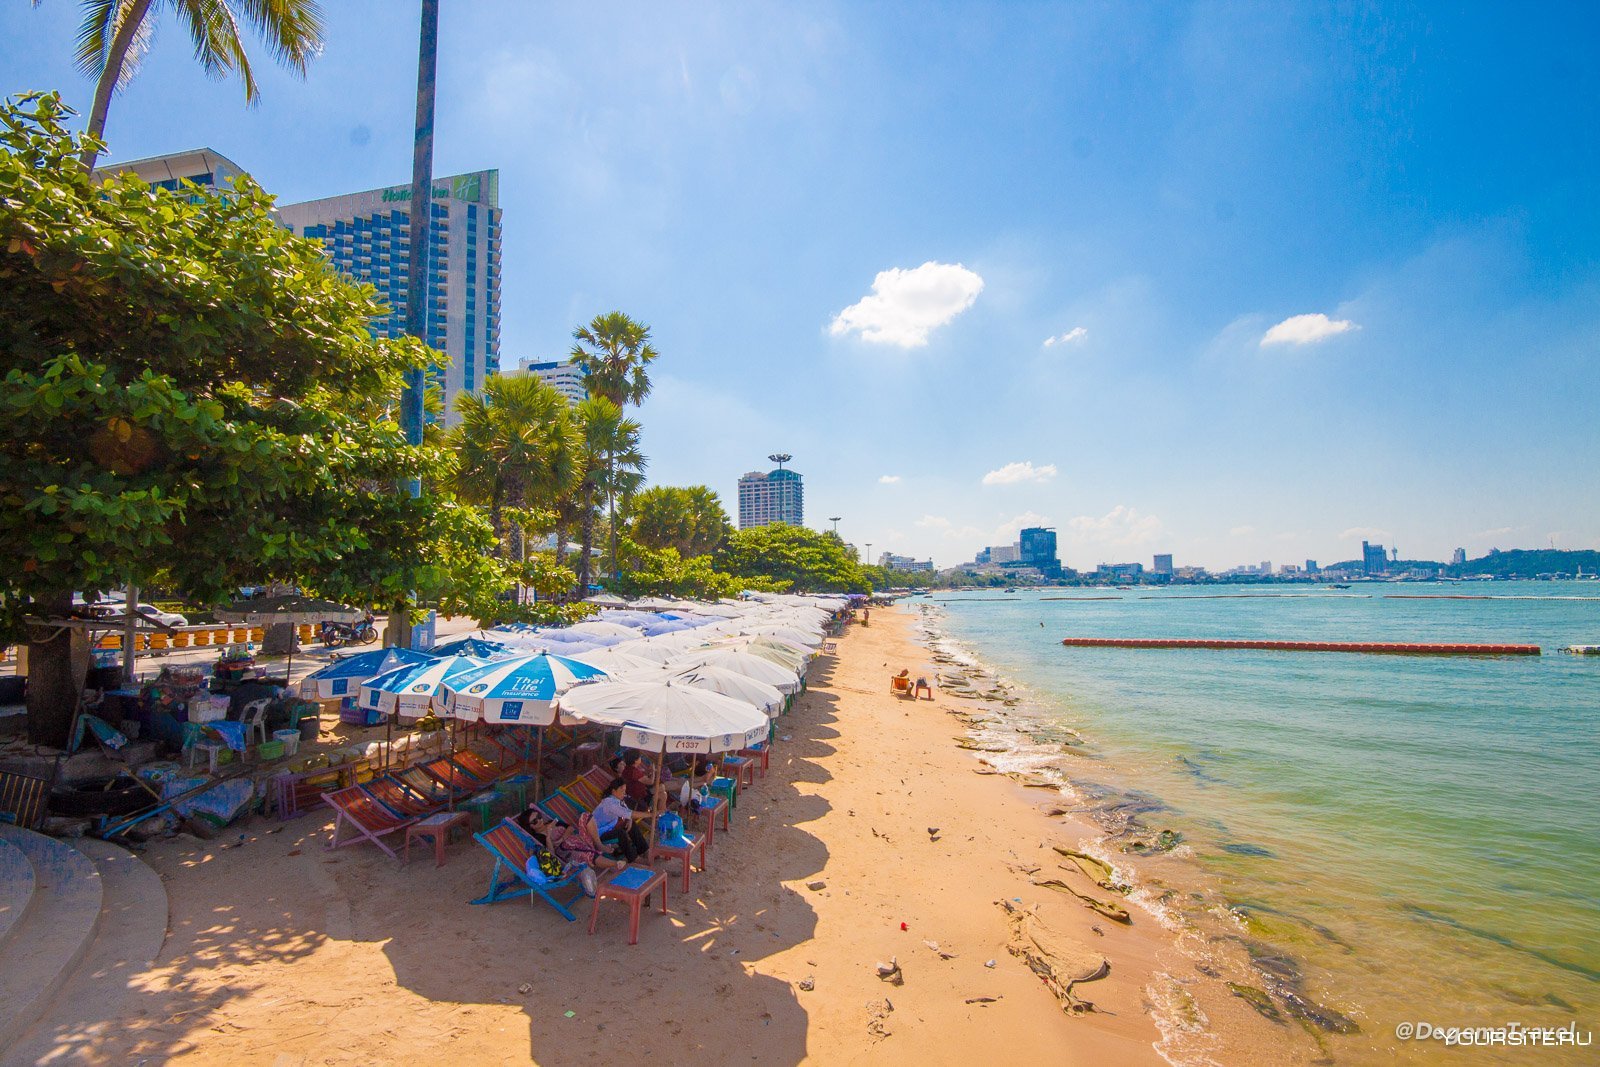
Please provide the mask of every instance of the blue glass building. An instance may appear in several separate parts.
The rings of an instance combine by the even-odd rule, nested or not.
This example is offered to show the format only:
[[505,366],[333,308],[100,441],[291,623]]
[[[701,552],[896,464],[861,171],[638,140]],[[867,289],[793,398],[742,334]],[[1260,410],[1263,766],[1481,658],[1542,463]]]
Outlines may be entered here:
[[[499,373],[501,211],[498,206],[498,171],[488,170],[434,180],[426,294],[426,343],[446,354],[449,364],[433,376],[443,393],[447,426],[458,422],[455,399],[463,393],[478,393],[487,377]],[[410,259],[410,186],[398,186],[279,206],[280,217],[295,234],[322,241],[335,267],[350,278],[373,285],[391,312],[373,324],[379,336],[404,336],[408,306],[407,281]]]

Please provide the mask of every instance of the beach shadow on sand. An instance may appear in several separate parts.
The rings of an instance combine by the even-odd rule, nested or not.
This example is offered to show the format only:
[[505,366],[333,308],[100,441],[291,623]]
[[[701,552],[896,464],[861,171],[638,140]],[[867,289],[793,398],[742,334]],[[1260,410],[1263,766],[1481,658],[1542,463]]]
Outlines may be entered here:
[[[480,907],[466,903],[484,893],[493,860],[470,839],[450,845],[446,866],[433,867],[431,852],[415,853],[405,868],[367,843],[331,852],[324,848],[331,822],[318,813],[281,826],[259,820],[210,842],[181,838],[152,846],[146,859],[164,876],[170,899],[170,932],[158,964],[132,979],[111,1020],[94,1005],[82,1005],[79,1024],[52,1035],[47,1063],[158,1062],[190,1054],[204,1060],[272,1064],[394,1062],[447,1049],[464,1062],[590,1063],[609,1048],[662,1061],[797,1063],[807,1055],[808,1016],[796,984],[808,971],[803,955],[766,962],[812,938],[817,918],[800,885],[825,867],[828,849],[804,827],[830,810],[826,799],[794,786],[823,784],[832,777],[820,760],[835,751],[837,696],[812,688],[780,720],[770,772],[741,794],[728,832],[717,831],[707,872],[696,871],[688,894],[669,867],[669,914],[644,913],[637,946],[628,946],[626,908],[606,901],[595,936],[586,933],[592,902],[581,898],[570,923],[547,905],[520,899]],[[832,659],[816,662],[811,684],[826,684]],[[523,1011],[526,1026],[514,1025],[506,1006]]]

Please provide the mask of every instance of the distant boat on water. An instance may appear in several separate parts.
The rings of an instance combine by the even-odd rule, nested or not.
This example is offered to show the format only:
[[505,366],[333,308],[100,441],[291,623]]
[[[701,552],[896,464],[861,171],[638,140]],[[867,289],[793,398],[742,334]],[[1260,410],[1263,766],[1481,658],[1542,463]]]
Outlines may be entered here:
[[1327,588],[1338,589],[1347,589],[1351,588],[1350,584],[1346,583],[1331,583]]

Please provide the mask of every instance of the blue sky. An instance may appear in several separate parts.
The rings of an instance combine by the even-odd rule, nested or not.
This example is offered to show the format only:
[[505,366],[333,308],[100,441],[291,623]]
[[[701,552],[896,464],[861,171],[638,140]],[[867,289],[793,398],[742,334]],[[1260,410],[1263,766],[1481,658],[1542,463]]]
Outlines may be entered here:
[[[1034,522],[1057,527],[1064,562],[1081,567],[1172,552],[1179,564],[1350,559],[1365,536],[1423,558],[1498,547],[1600,547],[1600,65],[1592,56],[1600,18],[1590,6],[1192,4],[532,4],[444,0],[435,173],[499,167],[505,220],[502,363],[564,356],[574,324],[617,307],[651,324],[661,355],[642,417],[653,482],[711,484],[733,508],[737,475],[786,450],[806,479],[808,520],[856,543],[954,563]],[[240,87],[201,76],[177,24],[164,25],[142,76],[114,104],[107,132],[113,161],[208,144],[288,201],[408,181],[415,70],[415,3],[330,2],[327,48],[303,82],[258,61],[262,104],[245,109]],[[77,4],[0,6],[0,87],[57,88],[82,109],[93,91],[70,63]]]

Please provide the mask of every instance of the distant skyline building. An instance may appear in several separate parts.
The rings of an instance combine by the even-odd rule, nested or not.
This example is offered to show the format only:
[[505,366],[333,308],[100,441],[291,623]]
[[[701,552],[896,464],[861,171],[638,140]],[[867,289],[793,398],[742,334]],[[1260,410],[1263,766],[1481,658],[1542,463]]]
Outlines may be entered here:
[[879,557],[878,566],[887,570],[907,572],[932,572],[935,568],[931,559],[919,561],[912,557],[893,554],[889,552],[883,552]]
[[1314,574],[1319,572],[1319,567],[1316,560],[1312,559],[1306,559],[1304,569],[1307,574]]
[[543,362],[525,361],[515,369],[503,372],[508,377],[531,375],[537,377],[553,388],[573,405],[578,404],[588,396],[583,380],[583,369],[577,365],[564,360]]
[[1019,560],[1023,566],[1035,567],[1047,578],[1059,577],[1061,567],[1057,554],[1057,538],[1054,528],[1032,527],[1022,529],[1019,534]]
[[1016,544],[1001,546],[991,546],[989,550],[989,562],[995,564],[1015,563],[1020,561],[1020,547]]
[[1362,570],[1365,575],[1382,575],[1387,573],[1388,561],[1384,546],[1380,544],[1374,544],[1362,540]]
[[1153,558],[1153,573],[1160,575],[1171,575],[1173,572],[1173,558],[1172,554],[1156,554]]
[[803,480],[800,474],[783,466],[791,457],[787,454],[774,454],[768,458],[778,465],[776,469],[766,473],[751,471],[740,477],[738,484],[739,529],[745,529],[777,523],[799,526],[803,524]]
[[[431,380],[442,388],[446,426],[460,422],[454,400],[463,393],[479,393],[487,376],[499,373],[501,258],[501,210],[498,204],[498,170],[486,170],[434,179],[431,192],[432,225],[426,288],[427,344],[448,356],[446,368],[432,372]],[[392,313],[372,324],[377,336],[397,337],[405,334],[410,243],[410,185],[363,191],[279,206],[281,220],[295,235],[321,241],[336,268],[348,278],[373,285]]]
[[1460,566],[1466,562],[1466,556],[1465,549],[1459,547],[1454,550],[1452,557],[1452,565]]

